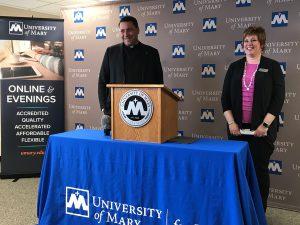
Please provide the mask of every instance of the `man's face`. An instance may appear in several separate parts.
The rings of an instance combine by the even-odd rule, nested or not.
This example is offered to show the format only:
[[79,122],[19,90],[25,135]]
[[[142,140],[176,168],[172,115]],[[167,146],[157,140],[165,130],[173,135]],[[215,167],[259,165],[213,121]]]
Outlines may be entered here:
[[121,22],[119,26],[120,31],[123,42],[126,46],[131,46],[137,44],[138,40],[139,28],[136,28],[133,24],[132,22]]

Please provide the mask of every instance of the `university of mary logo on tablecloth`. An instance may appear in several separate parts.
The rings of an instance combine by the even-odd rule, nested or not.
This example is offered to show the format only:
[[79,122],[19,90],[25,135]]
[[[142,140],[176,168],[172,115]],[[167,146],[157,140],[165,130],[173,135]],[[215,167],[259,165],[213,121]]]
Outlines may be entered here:
[[[105,224],[134,225],[159,224],[160,225],[164,224],[169,225],[199,225],[199,223],[192,221],[189,216],[183,217],[179,217],[176,215],[179,211],[174,212],[172,209],[166,208],[162,209],[159,206],[155,207],[155,200],[152,201],[154,206],[150,207],[139,203],[140,202],[132,201],[130,203],[108,199],[101,195],[97,195],[89,190],[66,186],[65,205],[65,213],[71,217],[81,217],[76,219],[71,219],[77,224],[80,220],[82,224]],[[177,207],[172,204],[171,203],[171,207]]]
[[74,216],[85,217],[89,218],[89,191],[87,190],[70,187],[66,187],[66,214],[72,215]]
[[141,127],[147,124],[150,120],[152,116],[153,112],[153,103],[151,99],[146,93],[142,91],[137,89],[133,89],[125,93],[121,98],[119,104],[119,112],[122,119],[127,125],[134,127]]

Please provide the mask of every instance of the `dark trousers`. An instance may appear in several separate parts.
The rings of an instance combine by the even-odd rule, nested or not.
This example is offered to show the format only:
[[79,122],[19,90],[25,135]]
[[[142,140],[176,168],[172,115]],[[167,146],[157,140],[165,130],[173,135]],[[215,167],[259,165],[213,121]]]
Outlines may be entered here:
[[273,142],[270,141],[269,137],[255,137],[251,135],[247,135],[235,136],[230,135],[228,138],[231,140],[235,140],[244,141],[248,142],[250,149],[255,168],[261,196],[264,209],[266,212],[267,205],[267,201],[269,193],[270,182],[270,178],[268,170],[268,168],[270,157],[274,150],[274,146]]

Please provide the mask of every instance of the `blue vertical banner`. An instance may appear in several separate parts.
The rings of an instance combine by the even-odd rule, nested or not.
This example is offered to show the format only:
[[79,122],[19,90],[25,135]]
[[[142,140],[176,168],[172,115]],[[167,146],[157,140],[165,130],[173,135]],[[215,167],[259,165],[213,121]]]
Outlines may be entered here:
[[12,177],[32,176],[40,173],[43,158],[49,135],[64,131],[64,63],[63,20],[43,19],[0,17],[0,70],[1,102],[1,178]]

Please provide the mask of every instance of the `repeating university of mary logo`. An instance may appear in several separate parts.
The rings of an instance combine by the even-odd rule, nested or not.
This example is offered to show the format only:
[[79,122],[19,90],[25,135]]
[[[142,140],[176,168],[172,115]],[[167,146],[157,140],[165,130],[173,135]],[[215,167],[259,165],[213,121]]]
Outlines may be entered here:
[[152,117],[153,111],[153,103],[150,97],[146,93],[142,91],[137,89],[133,89],[125,93],[121,98],[119,104],[119,112],[122,119],[126,124],[132,127],[141,127],[145,125],[149,122]]
[[236,0],[236,7],[247,7],[251,6],[251,0]]
[[119,7],[119,18],[121,19],[126,16],[130,16],[131,15],[130,12],[130,5],[123,5]]
[[269,160],[269,166],[268,164],[269,174],[279,175],[282,175],[282,161],[280,160]]
[[288,26],[288,11],[282,11],[280,12],[274,12],[272,13],[272,17],[271,26],[274,27],[284,27]]
[[106,27],[104,26],[100,26],[102,27],[96,27],[96,39],[106,39],[106,35],[107,37],[106,32]]
[[279,117],[279,125],[280,127],[284,127],[284,112],[280,112]]
[[217,18],[215,17],[211,18],[204,18],[203,21],[203,32],[213,32],[217,30]]
[[215,118],[215,113],[214,109],[201,109],[201,118],[200,116],[201,122],[214,122]]
[[243,41],[235,41],[235,48],[234,52],[235,56],[244,56],[245,54],[243,47]]
[[202,78],[214,78],[216,75],[216,64],[202,64],[202,70],[201,74]]
[[74,10],[73,17],[73,22],[76,23],[83,23],[84,21],[84,14],[82,10],[76,10],[75,12]]
[[186,11],[186,4],[185,0],[173,0],[173,14],[178,14],[185,13]]
[[84,87],[75,87],[75,93],[74,94],[75,98],[82,99],[83,99],[85,95],[84,92]]
[[146,23],[145,26],[145,36],[157,36],[157,23]]
[[287,71],[286,73],[287,69],[287,63],[285,62],[279,62],[282,73],[285,78]]
[[172,58],[185,58],[185,45],[183,44],[179,44],[177,45],[173,45],[172,48]]
[[84,61],[84,57],[85,59],[84,54],[84,49],[75,49],[74,52],[74,61],[80,62]]
[[184,101],[184,89],[182,88],[172,88],[172,92],[177,95],[180,99],[180,101]]

